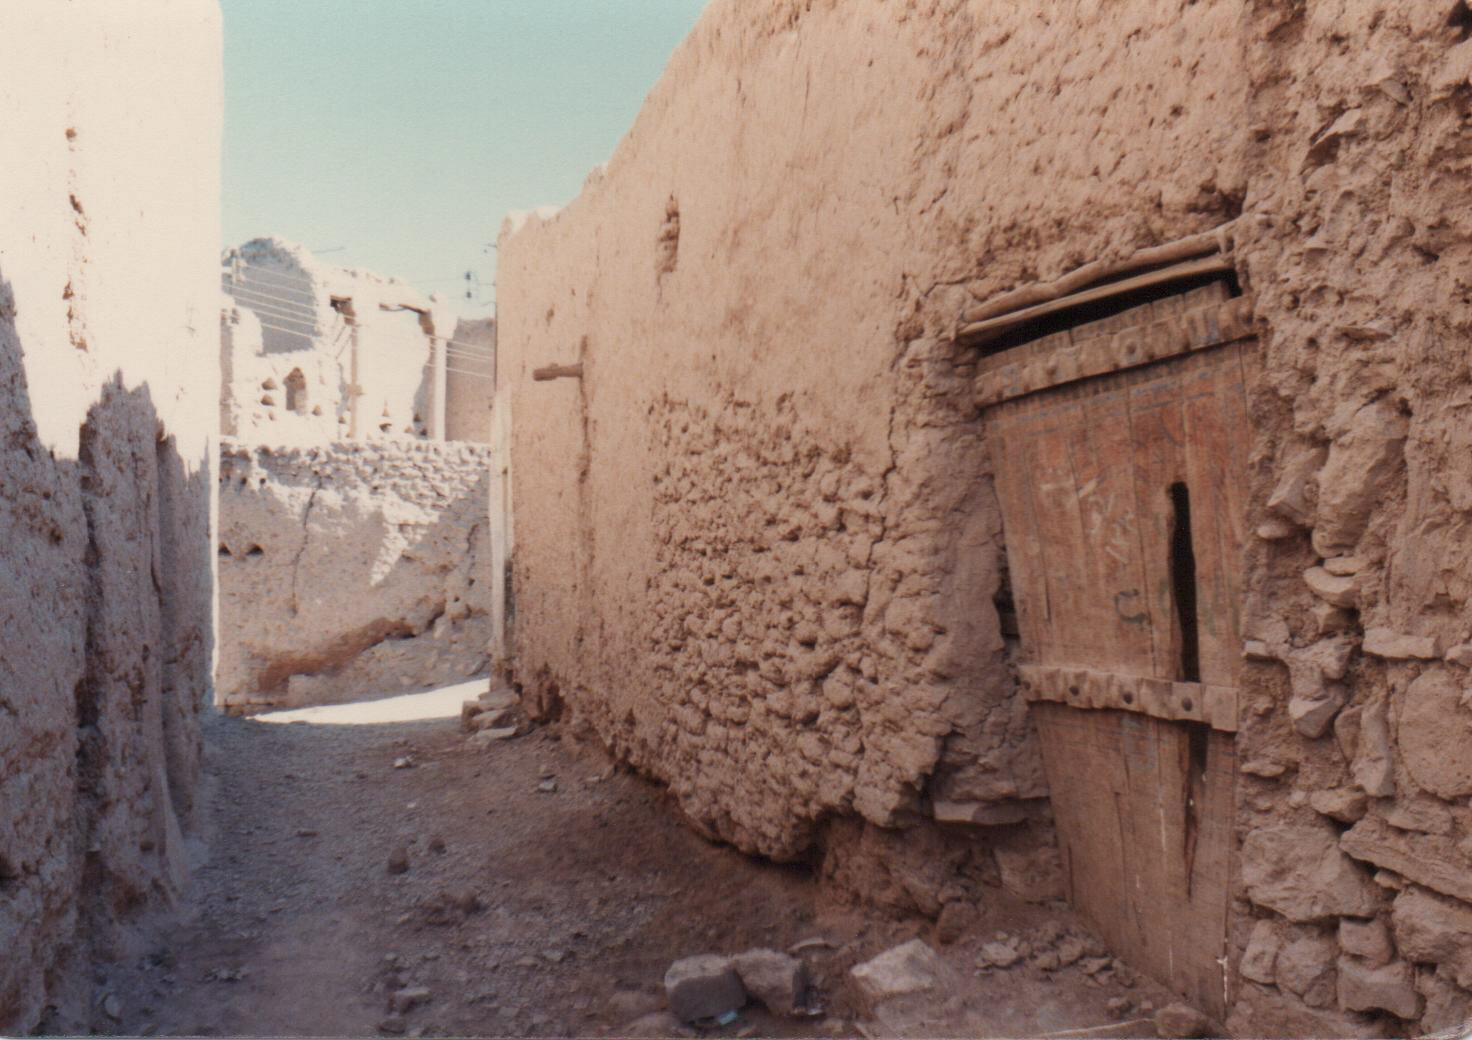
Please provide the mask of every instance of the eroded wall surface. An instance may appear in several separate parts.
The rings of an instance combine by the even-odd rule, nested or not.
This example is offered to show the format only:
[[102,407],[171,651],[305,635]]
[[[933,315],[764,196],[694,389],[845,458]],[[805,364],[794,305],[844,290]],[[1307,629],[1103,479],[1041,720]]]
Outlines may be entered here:
[[1237,1033],[1408,1034],[1467,1028],[1472,990],[1472,742],[1472,709],[1463,697],[1472,663],[1468,568],[1472,470],[1467,427],[1472,223],[1467,210],[1472,16],[1464,4],[1345,3],[1329,5],[1249,5],[1246,14],[1250,189],[1238,236],[1242,268],[1257,297],[1265,370],[1253,400],[1258,431],[1247,575],[1248,695],[1239,738],[1242,901],[1233,955],[1241,954],[1232,1026]]
[[210,437],[218,415],[217,287],[213,269],[219,249],[220,22],[211,0],[90,0],[64,5],[21,0],[0,10],[0,141],[7,156],[0,175],[0,481],[0,924],[0,1032],[87,1032],[91,1003],[89,961],[121,950],[129,915],[175,896],[188,877],[183,835],[190,822],[200,751],[198,719],[210,692],[212,574]]
[[217,679],[220,703],[231,712],[350,701],[456,682],[487,671],[489,634],[489,452],[477,445],[402,439],[285,448],[224,442],[220,463],[219,588],[221,643]]
[[[1000,5],[715,2],[678,52],[611,161],[564,211],[508,226],[500,244],[500,389],[510,399],[515,505],[512,656],[517,680],[550,712],[560,703],[631,761],[668,783],[695,824],[748,850],[791,859],[822,845],[883,850],[834,820],[897,828],[940,819],[972,845],[1007,847],[1002,880],[1036,898],[1055,893],[1040,756],[1011,674],[995,601],[1002,587],[1002,535],[985,442],[969,395],[976,357],[949,340],[962,307],[1003,289],[1210,227],[1236,214],[1244,189],[1245,127],[1221,114],[1243,107],[1237,4],[1132,3],[1109,11]],[[582,363],[582,377],[532,382],[536,367]],[[939,884],[914,901],[934,912]]]
[[[1230,221],[1239,283],[1254,300],[1263,367],[1249,387],[1254,434],[1243,580],[1244,678],[1228,994],[1231,1029],[1242,1035],[1396,1035],[1465,1024],[1472,990],[1472,845],[1467,556],[1468,254],[1466,123],[1472,108],[1472,15],[1465,4],[1138,2],[1091,10],[862,3],[712,4],[613,157],[566,209],[507,226],[500,245],[501,396],[514,407],[514,609],[505,645],[516,677],[546,712],[568,711],[641,768],[667,782],[696,825],[751,850],[787,857],[828,841],[891,864],[859,880],[933,912],[943,880],[986,871],[957,853],[948,873],[919,870],[853,821],[900,829],[925,816],[988,823],[1040,815],[1041,777],[994,607],[1003,555],[987,445],[963,396],[977,356],[950,341],[966,305]],[[534,368],[579,363],[582,377],[532,382]],[[1016,841],[1019,827],[968,832]],[[1012,848],[1044,857],[1039,840]]]
[[256,238],[226,252],[223,269],[221,429],[226,436],[267,444],[322,444],[333,440],[409,436],[443,439],[447,369],[461,366],[446,354],[463,348],[447,346],[456,321],[443,302],[389,276],[322,263],[302,246],[277,238]]

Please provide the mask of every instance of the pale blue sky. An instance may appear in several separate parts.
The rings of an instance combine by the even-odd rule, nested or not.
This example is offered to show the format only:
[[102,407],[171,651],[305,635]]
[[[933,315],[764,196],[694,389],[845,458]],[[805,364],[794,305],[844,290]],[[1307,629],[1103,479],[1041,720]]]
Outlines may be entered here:
[[274,233],[324,252],[324,260],[399,276],[429,291],[463,294],[466,269],[482,278],[478,299],[493,299],[494,252],[490,250],[506,210],[565,204],[577,193],[589,169],[608,158],[674,49],[692,28],[706,0],[223,0],[225,31],[224,237],[227,245]]

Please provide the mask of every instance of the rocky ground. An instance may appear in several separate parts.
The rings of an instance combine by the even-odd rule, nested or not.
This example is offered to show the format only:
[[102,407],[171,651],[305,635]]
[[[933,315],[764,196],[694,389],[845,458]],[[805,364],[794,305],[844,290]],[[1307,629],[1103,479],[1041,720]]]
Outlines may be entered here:
[[[690,1036],[1151,1035],[1151,1013],[1167,1001],[1162,992],[1115,963],[1061,907],[1022,907],[999,894],[965,935],[940,934],[928,920],[887,917],[815,885],[806,870],[759,861],[705,841],[683,825],[660,790],[613,767],[601,753],[542,728],[505,741],[466,738],[456,716],[416,720],[399,699],[401,721],[368,721],[316,708],[294,724],[217,717],[208,726],[208,818],[188,904],[146,929],[96,977],[94,1032],[147,1035],[685,1035]],[[695,954],[737,954],[756,947],[790,953],[811,982],[798,1013],[775,1015],[753,1000],[723,1024],[686,1025],[671,1015],[663,981],[672,962]],[[852,968],[917,938],[922,942],[855,974]]]

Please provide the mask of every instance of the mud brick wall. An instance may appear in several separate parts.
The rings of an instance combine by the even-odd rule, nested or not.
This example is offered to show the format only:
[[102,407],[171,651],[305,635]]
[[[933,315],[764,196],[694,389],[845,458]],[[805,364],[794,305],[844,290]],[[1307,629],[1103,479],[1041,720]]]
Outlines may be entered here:
[[[821,2],[710,6],[612,158],[564,211],[512,221],[502,233],[499,398],[512,409],[515,620],[507,641],[513,675],[548,713],[563,711],[675,791],[694,824],[750,850],[788,858],[825,845],[890,862],[862,877],[933,911],[944,872],[909,871],[878,833],[945,848],[919,820],[976,821],[971,848],[1020,841],[1046,878],[1046,793],[995,608],[1003,561],[988,446],[962,396],[978,357],[951,340],[967,305],[1231,221],[1237,282],[1252,299],[1263,368],[1249,386],[1253,431],[1242,610],[1245,637],[1228,1000],[1237,1034],[1407,1034],[1459,1024],[1468,1016],[1472,852],[1469,567],[1468,328],[1467,120],[1472,109],[1472,15],[1464,3],[1132,2],[1100,12]],[[936,853],[955,877],[987,875],[971,856]],[[577,363],[582,377],[533,382],[535,368]],[[839,880],[856,873],[828,858],[824,873]]]
[[[1102,15],[956,5],[715,2],[677,54],[615,155],[563,212],[510,223],[501,240],[498,389],[512,409],[514,675],[535,701],[591,727],[622,756],[668,784],[695,825],[749,850],[791,859],[823,851],[829,877],[911,876],[900,866],[845,866],[900,855],[905,842],[865,837],[864,826],[890,828],[920,848],[957,847],[956,870],[1039,898],[1059,893],[1039,752],[1011,669],[997,606],[1006,567],[990,458],[971,397],[977,354],[951,342],[964,306],[1016,285],[1211,227],[1234,215],[1245,187],[1241,134],[1220,113],[1245,104],[1230,47],[1242,12],[1229,4],[1130,3]],[[933,914],[955,883],[918,870],[903,899]],[[535,368],[581,362],[582,378],[533,382]]]
[[6,161],[0,181],[0,441],[0,829],[0,1034],[87,1034],[94,1001],[90,961],[116,954],[130,916],[168,903],[188,880],[185,835],[192,821],[200,752],[199,718],[210,697],[213,463],[207,445],[218,415],[217,264],[219,241],[220,25],[216,4],[202,0],[89,0],[65,5],[19,0],[0,9],[0,93],[7,114],[0,131]]
[[230,712],[357,700],[459,681],[486,671],[488,635],[488,449],[477,445],[398,438],[282,449],[227,441],[221,447],[218,557],[221,642],[217,678],[220,702]]

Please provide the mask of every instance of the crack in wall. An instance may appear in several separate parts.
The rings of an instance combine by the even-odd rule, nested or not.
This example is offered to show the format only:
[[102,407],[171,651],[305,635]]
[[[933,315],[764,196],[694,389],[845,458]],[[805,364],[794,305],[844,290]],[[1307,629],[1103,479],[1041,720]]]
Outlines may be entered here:
[[309,496],[302,515],[301,524],[303,532],[302,541],[295,555],[291,566],[292,578],[290,611],[293,616],[299,615],[299,583],[300,565],[306,553],[310,539],[310,519],[317,495],[323,489],[323,478],[319,476]]

